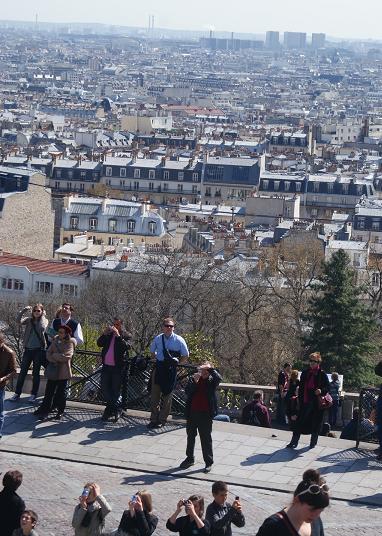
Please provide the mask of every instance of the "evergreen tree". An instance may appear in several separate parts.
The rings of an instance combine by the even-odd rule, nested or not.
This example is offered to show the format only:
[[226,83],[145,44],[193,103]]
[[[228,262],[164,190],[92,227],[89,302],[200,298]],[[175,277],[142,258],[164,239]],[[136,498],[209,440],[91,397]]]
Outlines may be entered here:
[[376,336],[378,331],[378,327],[372,310],[361,301],[362,288],[356,286],[356,274],[349,264],[349,256],[342,250],[338,250],[324,266],[323,272],[314,288],[314,294],[309,303],[308,313],[304,318],[308,325],[308,332],[304,339],[305,347],[308,353],[319,350],[323,358],[325,371],[329,371],[334,367],[337,372],[344,375],[344,380],[347,387],[359,387],[372,379],[372,358],[377,350]]

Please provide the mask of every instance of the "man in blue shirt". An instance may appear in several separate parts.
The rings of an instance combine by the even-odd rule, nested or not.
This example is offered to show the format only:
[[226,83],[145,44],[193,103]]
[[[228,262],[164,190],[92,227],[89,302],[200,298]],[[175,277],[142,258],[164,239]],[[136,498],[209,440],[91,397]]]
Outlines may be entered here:
[[149,428],[161,428],[166,422],[171,410],[173,390],[176,383],[176,367],[179,362],[183,363],[188,358],[189,354],[186,342],[182,337],[174,333],[175,323],[174,319],[169,317],[164,319],[163,324],[163,332],[154,338],[150,348],[152,358],[156,360],[155,369],[151,381],[151,412],[150,421],[148,425]]

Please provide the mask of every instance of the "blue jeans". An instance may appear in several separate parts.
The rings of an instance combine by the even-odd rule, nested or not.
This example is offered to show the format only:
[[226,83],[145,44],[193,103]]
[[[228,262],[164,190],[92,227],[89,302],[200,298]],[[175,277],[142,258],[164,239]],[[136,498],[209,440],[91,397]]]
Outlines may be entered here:
[[4,406],[5,390],[5,386],[4,388],[0,388],[0,439],[2,436],[2,430],[4,422]]
[[32,393],[30,394],[37,396],[39,388],[40,380],[40,369],[42,364],[43,356],[45,351],[39,348],[34,349],[30,349],[26,348],[22,358],[20,370],[16,387],[15,392],[16,394],[20,395],[22,391],[23,385],[29,369],[32,362],[33,364],[33,376]]

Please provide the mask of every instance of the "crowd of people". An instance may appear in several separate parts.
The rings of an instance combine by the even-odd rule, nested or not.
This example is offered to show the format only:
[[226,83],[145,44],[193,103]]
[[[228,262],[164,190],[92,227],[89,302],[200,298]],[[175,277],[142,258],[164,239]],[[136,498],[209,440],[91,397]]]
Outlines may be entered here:
[[[106,534],[117,536],[151,536],[157,528],[160,519],[154,512],[152,495],[146,490],[139,490],[129,500],[126,508],[122,513],[118,527],[107,531],[105,520],[113,508],[101,492],[100,485],[94,482],[86,482],[73,512],[71,525],[75,536],[96,536]],[[198,493],[178,500],[174,511],[166,521],[166,528],[171,532],[177,533],[181,536],[232,536],[232,526],[244,527],[246,522],[240,497],[236,495],[232,502],[228,501],[228,485],[222,481],[217,481],[212,484],[212,500],[205,510],[205,498]],[[317,470],[307,470],[295,490],[291,501],[286,507],[264,520],[257,533],[258,536],[282,536],[299,535],[324,536],[324,529],[320,515],[329,504],[329,488]],[[3,480],[3,489],[0,493],[1,536],[37,536],[38,515],[32,509],[27,509],[25,503],[17,492],[22,483],[23,475],[19,470],[12,470],[5,473]]]

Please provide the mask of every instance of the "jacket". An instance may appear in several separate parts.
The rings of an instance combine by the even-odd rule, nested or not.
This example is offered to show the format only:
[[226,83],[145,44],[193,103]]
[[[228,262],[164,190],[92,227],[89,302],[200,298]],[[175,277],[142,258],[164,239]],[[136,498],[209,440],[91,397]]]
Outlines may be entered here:
[[[31,314],[31,309],[33,309],[29,306],[22,309],[18,314],[16,319],[18,323],[25,327],[24,332],[23,340],[23,344],[24,348],[26,347],[32,330],[33,330],[33,326]],[[39,339],[41,343],[41,348],[46,349],[47,346],[45,334],[49,323],[47,318],[44,313],[38,322],[34,323],[37,333]]]
[[[114,344],[114,350],[115,366],[121,369],[126,365],[128,348],[130,348],[131,334],[126,332],[122,331],[119,337],[115,337]],[[99,337],[97,341],[97,345],[102,348],[101,352],[102,364],[109,349],[110,344],[113,336],[112,332],[109,333],[103,334]]]
[[[289,536],[298,536],[299,534],[294,528],[290,521],[288,523],[288,517],[285,522],[280,514],[274,514],[266,519],[261,526],[256,536],[284,536],[286,533]],[[321,518],[317,517],[311,524],[311,536],[324,536],[324,530]]]
[[150,536],[155,531],[158,522],[158,518],[154,515],[145,511],[135,511],[134,517],[132,517],[129,510],[124,510],[118,529],[118,533],[128,534],[130,536]]
[[4,344],[0,348],[0,378],[5,378],[0,384],[0,389],[4,388],[12,377],[16,375],[17,370],[16,369],[16,359],[14,351],[10,348]]
[[174,532],[179,532],[180,536],[207,536],[209,533],[209,529],[206,523],[203,528],[198,528],[195,521],[191,519],[188,515],[180,517],[176,519],[175,524],[171,523],[170,519],[167,520],[166,527],[169,531]]
[[[12,536],[23,536],[23,532],[21,528],[17,529],[15,529],[12,534]],[[28,536],[38,536],[38,534],[33,528],[32,530]]]
[[1,530],[1,536],[12,536],[13,531],[20,527],[20,518],[25,509],[25,503],[17,493],[6,488],[4,488],[0,493],[0,508]]
[[[321,397],[327,394],[329,390],[329,381],[327,376],[325,372],[320,368],[314,381],[314,390],[320,387],[321,391]],[[307,380],[309,369],[304,369],[301,374],[298,395],[299,404],[301,409],[303,407],[304,403],[305,384]],[[310,397],[314,402],[314,407],[315,411],[320,411],[318,407],[318,397],[314,393],[310,393]]]
[[[218,414],[218,405],[216,391],[218,386],[222,380],[221,375],[215,369],[211,369],[209,377],[208,376],[207,394],[209,406],[209,413],[212,419],[214,417]],[[197,385],[193,378],[194,377],[190,377],[186,386],[185,390],[187,397],[186,405],[185,410],[185,415],[187,419],[190,416],[191,412],[192,399],[196,391]]]
[[238,527],[245,527],[245,519],[243,514],[231,506],[233,505],[227,503],[220,505],[214,501],[208,505],[206,512],[206,520],[209,526],[211,536],[231,536],[232,534],[231,523]]
[[[105,518],[111,511],[111,507],[103,496],[104,495],[99,495],[94,502],[95,503],[90,504],[86,510],[82,508],[79,503],[75,508],[72,520],[72,526],[75,530],[75,536],[99,536],[103,531]],[[90,522],[88,526],[81,526],[88,511],[90,515]]]
[[[253,425],[271,428],[271,421],[268,408],[263,404],[258,401],[256,402],[253,400],[244,406],[242,413],[241,420],[241,424],[246,424]],[[255,418],[252,417],[255,416]]]
[[71,362],[72,357],[77,343],[75,339],[71,338],[61,341],[59,340],[59,336],[56,336],[53,340],[47,351],[47,355],[46,356],[49,363],[58,363],[58,375],[57,380],[67,380],[72,377]]

